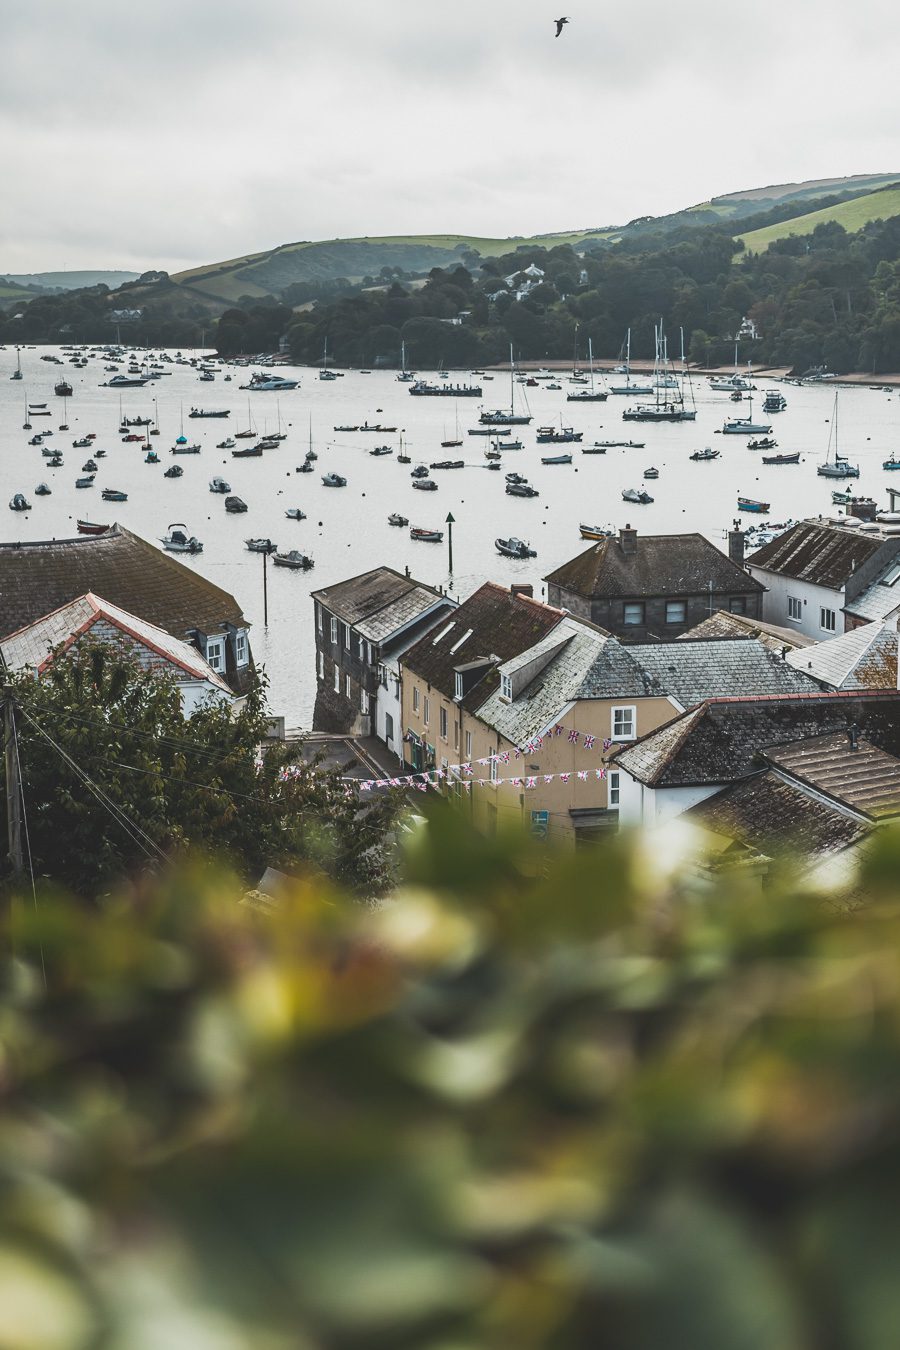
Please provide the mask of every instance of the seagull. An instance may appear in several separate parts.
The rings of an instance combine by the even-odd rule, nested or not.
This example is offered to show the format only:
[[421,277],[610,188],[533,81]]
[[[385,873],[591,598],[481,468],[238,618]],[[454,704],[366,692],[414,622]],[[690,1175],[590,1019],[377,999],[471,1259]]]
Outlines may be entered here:
[[568,17],[561,17],[554,20],[556,24],[556,32],[555,36],[558,38],[561,34],[565,25],[571,21]]

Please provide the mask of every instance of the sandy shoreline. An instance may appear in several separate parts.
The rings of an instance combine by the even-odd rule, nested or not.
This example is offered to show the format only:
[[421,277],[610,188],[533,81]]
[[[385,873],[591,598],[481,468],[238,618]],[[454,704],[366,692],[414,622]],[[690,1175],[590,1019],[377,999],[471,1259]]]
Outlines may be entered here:
[[[900,372],[874,375],[870,373],[854,372],[836,376],[826,383],[865,385],[877,388],[883,386],[900,386]],[[571,372],[572,361],[547,359],[543,361],[535,360],[523,360],[516,363],[516,370],[529,374],[541,368],[555,373]],[[753,366],[753,376],[779,380],[792,378],[788,367]],[[733,365],[721,366],[689,366],[690,374],[699,376],[730,375],[733,371]],[[618,358],[595,358],[594,367],[595,374],[609,374],[620,362]],[[654,370],[654,361],[647,359],[632,359],[631,371],[643,373]],[[492,371],[509,371],[509,363],[505,362],[486,368]],[[577,365],[578,373],[587,374],[589,370],[587,363],[580,359]],[[673,367],[678,370],[679,362],[673,362]]]

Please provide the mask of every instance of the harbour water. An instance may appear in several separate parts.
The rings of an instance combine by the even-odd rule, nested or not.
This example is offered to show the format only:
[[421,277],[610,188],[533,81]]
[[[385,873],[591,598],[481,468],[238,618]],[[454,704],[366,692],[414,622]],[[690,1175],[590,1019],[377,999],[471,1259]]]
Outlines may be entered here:
[[[394,372],[352,373],[322,382],[315,371],[279,367],[280,375],[301,381],[297,390],[282,393],[241,391],[251,371],[229,366],[204,383],[190,365],[164,364],[169,373],[141,388],[108,389],[100,356],[77,370],[57,347],[22,349],[22,381],[11,380],[17,353],[0,349],[0,505],[21,491],[33,505],[27,513],[6,512],[3,540],[68,538],[76,535],[76,518],[119,523],[157,543],[172,522],[182,522],[204,543],[203,553],[180,560],[236,595],[250,621],[253,654],[270,676],[272,708],[292,727],[310,726],[316,690],[311,591],[385,563],[464,598],[483,580],[531,582],[540,597],[545,575],[584,547],[579,522],[660,534],[699,531],[723,549],[740,494],[772,503],[766,515],[741,517],[745,525],[811,515],[833,516],[832,489],[843,485],[886,506],[888,485],[900,488],[900,475],[882,471],[882,461],[899,452],[898,393],[849,385],[840,391],[840,450],[862,473],[845,485],[816,476],[826,453],[834,394],[831,384],[796,386],[758,378],[753,418],[770,423],[781,453],[801,452],[799,465],[766,466],[744,437],[717,434],[726,418],[748,416],[749,401],[735,402],[694,377],[697,418],[694,423],[647,425],[622,421],[622,411],[639,400],[612,396],[604,403],[567,403],[575,387],[560,374],[561,391],[516,385],[516,402],[534,415],[531,425],[512,429],[525,448],[503,452],[500,472],[486,469],[490,438],[467,436],[482,408],[509,408],[510,374],[495,370],[492,378],[453,375],[451,380],[483,384],[484,399],[413,398]],[[250,536],[269,536],[283,552],[296,548],[314,557],[315,570],[297,573],[268,565],[268,626],[263,621],[263,563],[243,543]],[[249,416],[260,434],[283,428],[289,437],[258,459],[235,459],[215,444],[247,426]],[[387,520],[392,511],[408,517],[411,525],[446,530],[446,515],[453,514],[454,573],[449,574],[447,544],[417,543]],[[150,441],[161,462],[145,464],[146,445],[121,442],[119,400],[123,417],[158,417],[161,434]],[[440,488],[430,494],[412,489],[411,468],[452,458],[464,458],[465,468],[432,472]],[[584,433],[581,445],[536,445],[537,426],[562,423]],[[71,444],[95,431],[94,449],[105,450],[92,488],[76,490],[75,481],[92,451]],[[209,492],[211,478],[223,476],[250,508],[243,516],[226,514],[223,497]],[[499,556],[493,540],[511,535],[530,542],[538,557],[519,561]],[[540,494],[531,500],[505,495],[505,474],[513,470],[527,477]],[[63,449],[64,466],[53,470],[29,437],[52,428],[46,444]],[[594,456],[580,451],[598,440],[644,441],[645,449],[612,449]],[[763,393],[774,386],[783,389],[789,406],[780,414],[762,414]],[[171,455],[183,418],[184,435],[203,446],[200,455]],[[655,499],[649,506],[623,503],[621,490],[645,487]],[[228,418],[189,420],[191,406],[230,409]],[[64,403],[52,390],[61,377],[74,386],[66,403],[67,432],[60,432]],[[398,428],[390,434],[333,430],[369,422]],[[716,461],[692,463],[690,453],[709,446],[722,452]],[[572,451],[573,465],[543,466],[540,457]],[[312,473],[296,473],[311,443],[318,456]],[[321,476],[331,470],[347,478],[345,488],[324,487]],[[101,501],[104,486],[128,493],[124,504]],[[25,417],[26,404],[44,403],[51,415]],[[300,507],[308,518],[299,522],[284,518],[287,508]],[[443,450],[441,441],[456,438],[457,417],[462,447]],[[185,470],[177,480],[162,476],[173,462]],[[63,366],[40,360],[48,351],[63,357]],[[385,443],[394,453],[377,458],[369,452]],[[397,464],[401,440],[413,463]],[[33,489],[43,480],[52,494],[36,498]],[[643,482],[644,469],[659,469],[658,480]]]

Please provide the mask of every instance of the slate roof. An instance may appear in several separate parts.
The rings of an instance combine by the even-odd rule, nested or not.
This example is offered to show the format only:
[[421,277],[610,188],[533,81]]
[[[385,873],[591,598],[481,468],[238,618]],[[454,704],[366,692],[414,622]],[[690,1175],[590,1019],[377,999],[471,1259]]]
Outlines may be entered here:
[[637,536],[635,553],[624,553],[618,539],[607,538],[590,545],[586,550],[545,577],[545,581],[585,597],[605,597],[689,595],[708,592],[711,584],[714,593],[754,594],[766,589],[698,532],[663,536]]
[[160,628],[89,592],[0,641],[0,654],[7,669],[18,670],[29,667],[41,674],[51,662],[52,654],[63,643],[68,648],[78,638],[87,634],[103,619],[178,669],[183,677],[208,682],[231,695],[230,687],[223,677],[212,669],[196,647],[171,635]]
[[[871,558],[886,542],[884,538],[841,526],[805,520],[755,551],[747,560],[749,568],[764,570],[835,590],[841,589],[856,570]],[[900,552],[900,538],[896,542],[896,550]]]
[[744,778],[714,796],[689,809],[682,817],[687,823],[735,841],[765,856],[790,853],[812,858],[838,853],[857,843],[870,832],[870,826],[830,806],[789,783],[771,770]]
[[498,666],[532,647],[554,629],[565,616],[562,611],[492,583],[485,583],[433,630],[417,642],[402,660],[402,666],[451,699],[455,697],[455,669],[480,657],[496,657],[494,664],[460,702],[469,711],[478,708],[499,684]]
[[391,568],[384,566],[313,592],[312,597],[337,618],[353,627],[368,640],[377,643],[418,618],[442,598],[439,592]]
[[786,661],[793,667],[834,688],[849,690],[878,689],[896,689],[898,684],[898,633],[894,628],[877,623],[872,623],[849,631],[838,637],[823,641],[805,649],[787,654]]
[[543,732],[578,695],[579,688],[597,653],[607,644],[619,645],[604,632],[567,616],[537,645],[499,668],[499,674],[511,674],[525,662],[540,656],[543,649],[554,653],[549,661],[511,702],[502,701],[498,685],[478,709],[478,718],[495,729],[508,740],[519,746]]
[[900,568],[895,557],[883,568],[878,576],[862,591],[845,605],[844,612],[857,618],[869,621],[880,621],[900,606]]
[[794,649],[814,644],[815,639],[799,632],[753,618],[718,610],[686,633],[679,636],[678,641],[685,641],[698,638],[731,638],[756,637],[772,650],[780,655],[785,646]]
[[845,733],[854,723],[869,741],[893,755],[900,755],[900,693],[894,690],[863,693],[824,691],[818,694],[752,696],[741,698],[711,699],[622,749],[613,757],[621,768],[650,787],[672,787],[729,783],[754,771],[759,753],[771,747],[830,733]]
[[180,638],[196,628],[209,636],[223,632],[229,624],[242,629],[249,626],[235,598],[192,569],[120,525],[113,525],[104,535],[62,540],[0,544],[0,636],[9,635],[90,591]]
[[857,749],[853,748],[850,736],[843,732],[797,741],[765,751],[764,759],[772,766],[873,821],[877,821],[900,815],[900,760],[861,737],[855,738]]
[[645,675],[645,695],[671,695],[685,709],[708,699],[747,695],[807,693],[819,687],[808,675],[795,669],[758,639],[748,637],[743,639],[694,640],[630,645],[627,650],[629,655],[642,669]]

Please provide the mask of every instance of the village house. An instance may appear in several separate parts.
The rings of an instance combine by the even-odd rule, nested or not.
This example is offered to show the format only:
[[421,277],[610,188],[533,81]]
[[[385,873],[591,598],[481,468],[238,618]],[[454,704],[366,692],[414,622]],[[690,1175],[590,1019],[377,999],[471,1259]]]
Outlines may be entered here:
[[743,569],[743,535],[736,530],[729,539],[734,558],[725,555],[700,534],[642,536],[628,524],[613,538],[602,539],[546,577],[548,603],[562,608],[628,640],[678,637],[720,609],[754,618],[760,617],[764,586]]
[[842,634],[846,629],[877,615],[848,619],[845,610],[852,614],[855,600],[871,590],[879,577],[890,576],[892,565],[900,560],[900,537],[886,537],[876,528],[818,519],[802,521],[753,553],[746,562],[749,573],[765,588],[762,616],[767,622],[794,629],[816,640]]
[[702,638],[757,638],[771,650],[780,655],[813,644],[814,640],[802,633],[763,621],[720,610],[716,612],[695,627],[679,637],[679,642]]
[[834,638],[789,652],[785,659],[794,669],[804,672],[824,687],[847,690],[898,689],[898,631],[889,624],[875,622],[854,629]]
[[185,716],[212,702],[235,703],[236,696],[224,677],[213,669],[193,644],[173,636],[157,626],[128,612],[89,592],[0,641],[0,657],[5,668],[12,671],[31,670],[36,678],[42,677],[52,664],[88,641],[112,645],[143,667],[171,677],[178,687]]
[[852,587],[852,596],[848,596],[843,612],[846,631],[873,622],[886,622],[896,629],[900,626],[900,570],[900,557],[894,554],[874,579],[865,584],[865,572],[860,582]]
[[198,573],[117,523],[101,535],[49,541],[0,543],[0,637],[8,637],[91,592],[129,615],[137,616],[176,638],[193,644],[214,674],[223,678],[235,694],[245,694],[252,683],[254,667],[249,639],[249,624],[234,597]]
[[392,752],[402,759],[402,730],[400,657],[457,604],[451,597],[391,568],[381,567],[314,592],[317,692],[314,716],[314,730],[377,737]]

